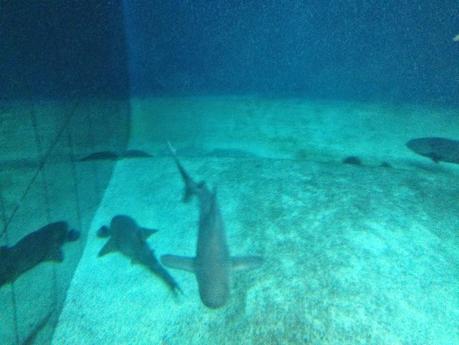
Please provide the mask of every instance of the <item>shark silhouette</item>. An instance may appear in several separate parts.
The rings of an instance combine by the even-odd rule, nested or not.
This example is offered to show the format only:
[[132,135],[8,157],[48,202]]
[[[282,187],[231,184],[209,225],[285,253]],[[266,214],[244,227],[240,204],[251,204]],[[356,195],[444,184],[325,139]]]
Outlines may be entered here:
[[83,161],[106,160],[118,160],[128,158],[149,158],[153,156],[146,152],[140,150],[130,149],[132,150],[127,150],[123,152],[118,153],[113,151],[101,151],[93,153],[78,160]]
[[61,248],[67,241],[75,241],[80,237],[80,233],[75,230],[70,230],[67,222],[63,221],[58,222],[50,223],[35,231],[28,234],[11,247],[5,246],[0,247],[0,286],[14,281],[21,275],[43,262],[51,261],[52,262],[61,262],[65,259]]
[[135,220],[128,216],[124,215],[116,215],[111,221],[110,227],[102,226],[97,233],[98,237],[111,237],[99,252],[98,256],[100,257],[112,252],[116,251],[131,259],[132,263],[140,264],[162,279],[174,293],[181,292],[180,287],[173,278],[159,262],[156,258],[152,249],[150,249],[146,240],[149,236],[158,231],[157,230],[140,227],[136,224]]
[[459,164],[459,141],[445,138],[437,137],[426,137],[422,138],[418,138],[409,140],[405,145],[414,152],[422,156],[430,158],[433,162],[438,163],[441,161],[452,163]]
[[210,191],[204,182],[195,183],[180,163],[172,146],[168,143],[171,152],[185,185],[184,202],[188,201],[193,195],[197,196],[199,203],[199,227],[196,254],[195,258],[171,255],[165,255],[161,257],[161,261],[165,266],[195,273],[202,302],[209,308],[218,308],[225,305],[230,295],[230,277],[232,272],[247,269],[258,268],[262,263],[262,258],[257,256],[237,257],[231,257],[227,243],[222,216],[217,201],[216,189]]

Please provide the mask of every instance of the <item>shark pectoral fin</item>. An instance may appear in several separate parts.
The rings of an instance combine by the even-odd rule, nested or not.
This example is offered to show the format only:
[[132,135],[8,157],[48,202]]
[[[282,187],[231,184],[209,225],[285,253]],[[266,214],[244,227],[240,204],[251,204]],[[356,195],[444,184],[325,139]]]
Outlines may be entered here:
[[111,239],[110,238],[107,242],[98,253],[98,257],[100,257],[110,253],[116,251],[116,247],[115,242]]
[[163,265],[170,268],[180,269],[186,271],[194,273],[195,272],[194,265],[195,260],[193,257],[189,257],[170,255],[163,255],[160,260]]
[[191,190],[187,189],[185,189],[182,199],[183,204],[184,203],[188,203],[191,199],[193,195],[193,192]]
[[140,227],[140,229],[142,236],[144,240],[148,239],[151,235],[156,233],[159,231],[156,229],[150,229],[148,228]]
[[105,238],[109,236],[110,235],[110,231],[108,227],[107,226],[103,226],[99,228],[97,232],[97,236],[100,238]]
[[244,257],[232,257],[231,260],[232,267],[233,271],[238,271],[254,269],[260,267],[263,263],[263,258],[258,256],[246,256]]
[[67,234],[67,241],[71,242],[76,241],[80,238],[81,234],[81,232],[77,230],[73,229],[70,229]]

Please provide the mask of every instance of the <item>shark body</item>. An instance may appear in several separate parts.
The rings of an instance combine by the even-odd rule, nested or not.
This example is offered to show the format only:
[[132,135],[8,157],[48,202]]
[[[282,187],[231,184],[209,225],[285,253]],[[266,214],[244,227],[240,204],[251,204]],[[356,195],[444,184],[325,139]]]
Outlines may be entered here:
[[62,262],[65,258],[61,247],[67,242],[77,240],[80,236],[78,231],[69,229],[67,222],[63,221],[51,223],[25,236],[14,245],[9,247],[5,246],[0,247],[0,286],[14,281],[21,275],[43,262]]
[[99,229],[97,233],[98,237],[109,237],[109,239],[99,252],[98,255],[100,257],[113,252],[118,252],[131,259],[132,263],[139,264],[147,268],[148,270],[162,279],[174,293],[181,292],[180,287],[173,278],[159,262],[155,256],[153,251],[148,245],[146,241],[148,237],[158,230],[139,227],[131,217],[123,215],[118,215],[113,218],[109,227],[104,226]]
[[185,185],[184,202],[188,201],[192,196],[196,196],[199,204],[199,226],[196,253],[196,257],[187,257],[171,255],[165,255],[161,257],[161,261],[165,266],[191,272],[196,275],[201,300],[208,308],[218,308],[225,305],[230,295],[230,278],[233,271],[256,268],[262,264],[262,258],[257,256],[231,257],[227,243],[223,220],[218,203],[216,189],[210,191],[204,182],[196,183],[189,175],[179,161],[173,148],[169,145],[172,154]]
[[459,164],[459,141],[445,138],[437,137],[426,137],[422,138],[418,138],[410,140],[405,145],[414,152],[422,156],[430,158],[433,162],[437,163],[441,161],[452,163]]

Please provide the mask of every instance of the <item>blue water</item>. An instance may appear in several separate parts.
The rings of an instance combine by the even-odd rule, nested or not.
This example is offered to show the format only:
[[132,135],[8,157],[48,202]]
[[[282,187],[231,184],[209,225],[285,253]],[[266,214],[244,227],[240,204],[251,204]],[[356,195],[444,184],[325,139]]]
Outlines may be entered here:
[[337,3],[328,1],[209,1],[179,1],[157,2],[154,6],[147,0],[133,1],[123,0],[131,68],[132,89],[135,94],[167,93],[256,94],[289,96],[294,95],[315,98],[434,103],[457,103],[458,85],[457,81],[459,45],[452,40],[456,34],[459,7],[455,1],[430,2],[388,1],[346,1]]
[[296,96],[325,99],[426,103],[457,104],[459,44],[452,39],[457,33],[458,4],[453,0],[439,2],[421,1],[343,1],[338,3],[329,1],[202,1],[154,1],[84,2],[70,0],[58,5],[41,3],[25,4],[6,2],[0,15],[2,39],[0,43],[4,57],[0,69],[3,76],[0,85],[3,98],[68,97],[71,92],[125,97],[129,95],[188,94],[261,94],[269,96]]

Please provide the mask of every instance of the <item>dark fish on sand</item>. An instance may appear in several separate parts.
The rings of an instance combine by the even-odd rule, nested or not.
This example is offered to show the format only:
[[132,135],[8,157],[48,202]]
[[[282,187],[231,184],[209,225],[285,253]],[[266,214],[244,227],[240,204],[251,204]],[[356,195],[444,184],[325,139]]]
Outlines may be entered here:
[[343,164],[346,164],[360,166],[362,165],[362,161],[359,157],[355,156],[346,156],[342,161]]
[[61,262],[65,259],[61,247],[67,242],[77,240],[80,236],[78,231],[69,229],[67,222],[61,221],[59,222],[51,223],[27,235],[14,245],[10,247],[6,246],[0,247],[0,286],[10,282],[14,282],[20,275],[41,263],[46,261],[57,262]]
[[185,185],[184,201],[188,201],[193,196],[197,197],[199,204],[199,224],[196,257],[187,257],[171,255],[165,255],[161,257],[161,262],[168,267],[185,270],[194,273],[196,277],[202,302],[209,308],[218,308],[225,305],[230,295],[230,277],[232,272],[260,267],[263,261],[261,257],[255,256],[231,257],[227,243],[223,220],[217,200],[216,190],[210,191],[204,182],[196,183],[189,175],[179,161],[172,147],[169,143],[170,150],[174,157],[177,166]]
[[100,251],[98,255],[100,257],[113,252],[118,252],[131,259],[132,263],[140,264],[145,267],[151,272],[162,279],[174,293],[181,292],[180,287],[169,273],[161,265],[155,256],[153,251],[148,245],[146,241],[148,237],[158,231],[154,229],[149,229],[138,226],[133,218],[123,215],[118,215],[113,218],[109,227],[104,226],[99,229],[97,233],[98,237],[109,237],[109,239]]
[[459,141],[444,138],[436,137],[427,137],[421,138],[413,139],[407,142],[406,146],[413,151],[418,154],[429,158],[436,163],[441,161],[446,162],[459,164]]
[[80,159],[80,161],[84,161],[105,160],[117,160],[129,158],[148,158],[153,156],[146,152],[139,150],[132,149],[119,153],[111,151],[102,151],[93,153]]
[[128,150],[123,153],[120,154],[120,157],[123,158],[147,158],[152,157],[152,155],[146,152],[140,150],[130,149],[132,150]]
[[84,157],[80,159],[80,161],[84,161],[103,160],[117,160],[119,157],[117,153],[110,151],[102,151],[100,152],[96,152]]

